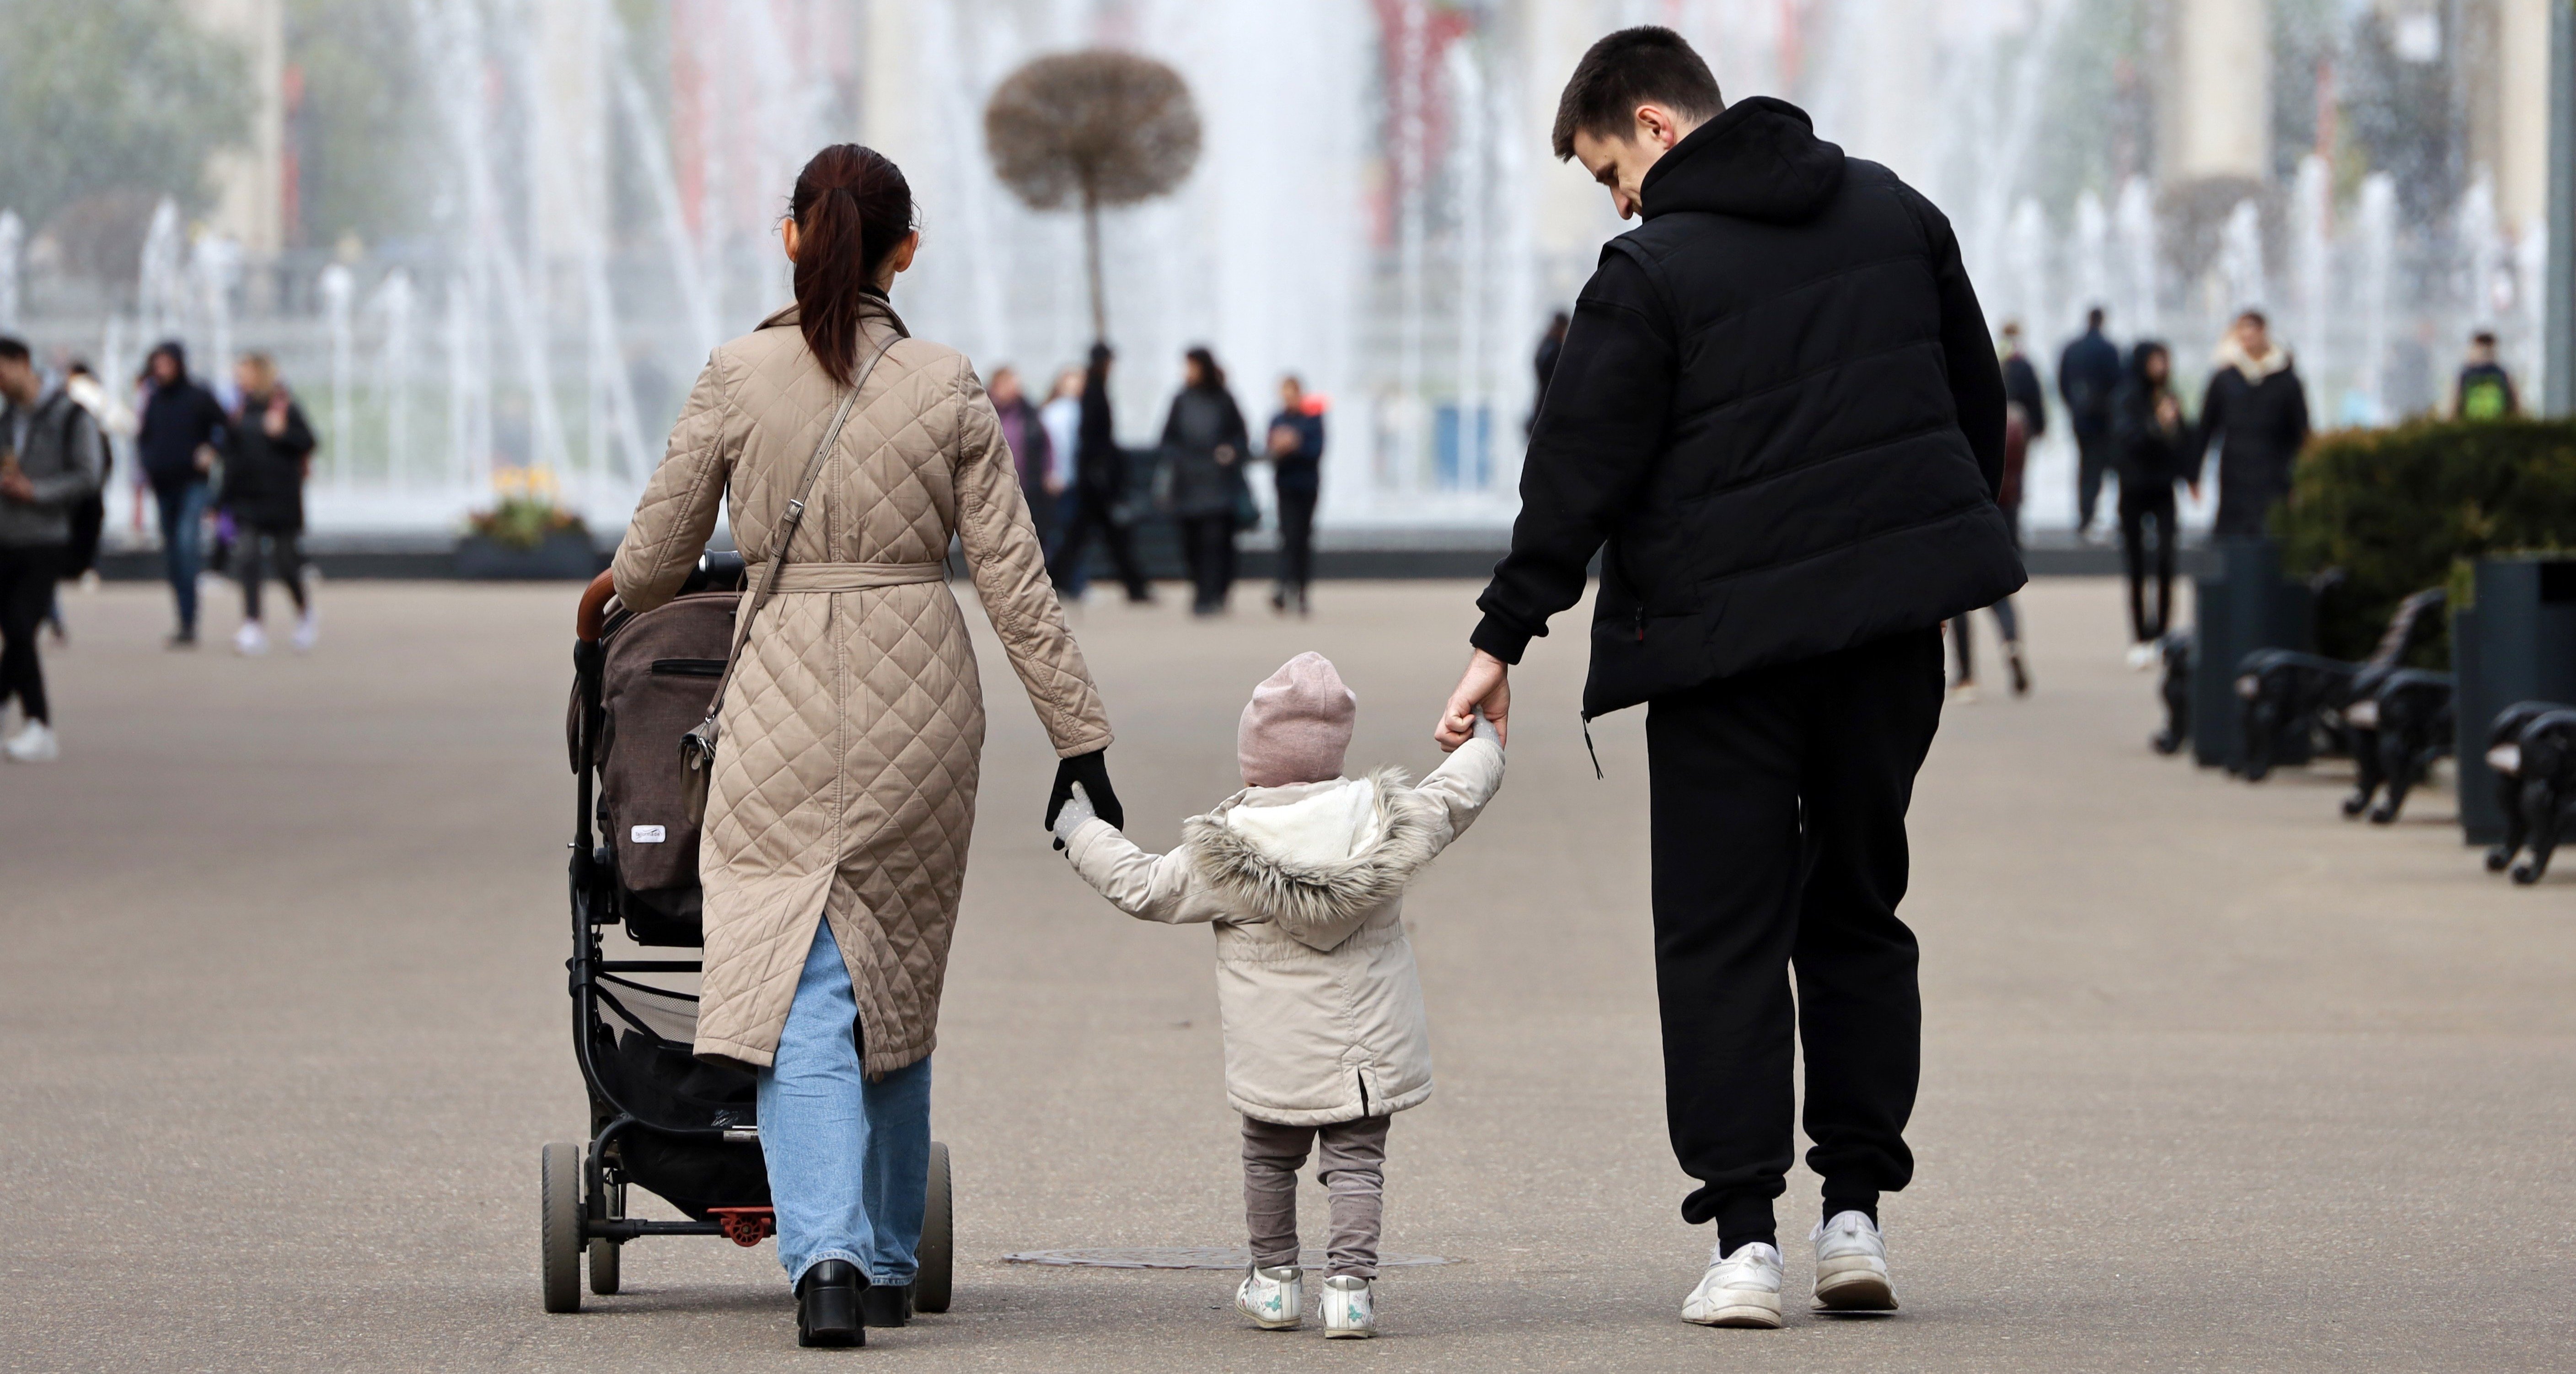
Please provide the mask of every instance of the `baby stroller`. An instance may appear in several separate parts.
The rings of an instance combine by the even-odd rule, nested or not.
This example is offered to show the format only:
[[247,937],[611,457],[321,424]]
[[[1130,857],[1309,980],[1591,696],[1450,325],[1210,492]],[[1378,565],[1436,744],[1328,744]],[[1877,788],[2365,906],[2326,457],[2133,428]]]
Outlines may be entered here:
[[[668,979],[701,972],[699,959],[611,959],[603,954],[601,928],[621,925],[634,945],[696,950],[702,946],[697,830],[682,804],[679,738],[702,720],[729,650],[745,565],[737,555],[708,555],[667,605],[636,615],[616,603],[608,574],[602,572],[581,597],[567,733],[578,802],[570,875],[573,954],[568,962],[576,1058],[590,1097],[592,1138],[543,1146],[540,1225],[544,1306],[549,1313],[578,1311],[584,1252],[593,1294],[617,1293],[621,1245],[643,1236],[721,1235],[749,1248],[775,1232],[751,1075],[693,1058],[698,998]],[[954,1266],[949,1149],[934,1141],[913,1307],[932,1314],[948,1310]],[[660,1196],[690,1219],[677,1221],[630,1218],[626,1203],[630,1185]]]

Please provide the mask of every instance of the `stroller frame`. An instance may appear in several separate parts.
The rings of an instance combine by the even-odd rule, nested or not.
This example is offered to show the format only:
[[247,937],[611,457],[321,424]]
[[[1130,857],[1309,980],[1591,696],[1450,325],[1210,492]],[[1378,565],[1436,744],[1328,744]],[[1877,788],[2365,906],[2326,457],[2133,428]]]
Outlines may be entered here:
[[[603,949],[600,929],[620,922],[614,853],[595,832],[597,722],[602,708],[606,637],[620,623],[610,575],[602,571],[585,590],[579,605],[574,656],[579,705],[573,745],[577,817],[568,870],[573,955],[566,961],[576,1057],[592,1107],[593,1133],[588,1143],[554,1142],[543,1147],[540,1196],[541,1275],[547,1312],[579,1310],[581,1260],[587,1252],[590,1290],[604,1296],[618,1292],[620,1246],[645,1236],[723,1236],[747,1248],[776,1232],[770,1207],[707,1207],[711,1221],[640,1219],[625,1215],[627,1180],[614,1152],[620,1140],[636,1132],[707,1145],[759,1145],[757,1124],[689,1126],[655,1119],[622,1100],[595,1060],[595,1049],[609,1024],[602,1016],[603,999],[615,1006],[615,992],[602,992],[603,983],[681,996],[630,981],[632,974],[701,974],[703,959],[611,959]],[[928,1213],[919,1247],[912,1308],[935,1313],[948,1310],[953,1269],[953,1229],[948,1148],[935,1140],[931,1147]],[[740,587],[745,569],[739,556],[710,554],[691,577],[686,592]],[[636,1020],[620,1006],[621,1020]]]

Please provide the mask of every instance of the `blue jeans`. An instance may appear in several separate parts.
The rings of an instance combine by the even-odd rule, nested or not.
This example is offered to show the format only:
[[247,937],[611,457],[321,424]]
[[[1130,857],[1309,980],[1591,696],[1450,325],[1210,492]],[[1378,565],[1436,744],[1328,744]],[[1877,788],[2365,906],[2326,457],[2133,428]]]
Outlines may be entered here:
[[204,517],[211,499],[210,484],[199,479],[174,487],[155,484],[154,489],[165,556],[165,573],[175,594],[181,631],[193,635],[198,619],[198,576],[201,565]]
[[815,1262],[838,1258],[860,1267],[873,1286],[913,1283],[926,1209],[931,1071],[927,1058],[870,1082],[863,1074],[853,985],[827,921],[819,921],[772,1065],[758,1074],[758,1121],[777,1224],[778,1253],[793,1286]]

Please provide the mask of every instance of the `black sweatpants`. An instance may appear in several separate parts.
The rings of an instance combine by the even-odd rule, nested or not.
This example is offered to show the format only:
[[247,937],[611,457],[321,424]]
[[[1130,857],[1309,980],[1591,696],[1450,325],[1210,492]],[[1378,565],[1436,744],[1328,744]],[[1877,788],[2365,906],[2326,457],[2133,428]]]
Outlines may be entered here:
[[66,551],[58,546],[0,546],[0,708],[14,696],[26,720],[51,723],[38,650],[37,633],[52,607]]
[[1211,514],[1182,517],[1177,522],[1187,566],[1194,586],[1193,610],[1201,614],[1211,614],[1225,610],[1235,575],[1237,553],[1235,520],[1231,510]]
[[1772,1207],[1793,1159],[1793,1033],[1805,1049],[1807,1162],[1823,1179],[1826,1210],[1874,1210],[1878,1196],[1908,1183],[1913,1161],[1902,1135],[1917,1092],[1921,1022],[1916,939],[1896,915],[1910,868],[1904,821],[1915,777],[1937,727],[1943,697],[1941,632],[1929,627],[1805,661],[1751,672],[1650,702],[1647,730],[1651,777],[1654,922],[1669,1131],[1682,1170],[1702,1184],[1682,1204],[1688,1222],[1718,1221],[1723,1248],[1775,1237]]
[[[255,623],[262,618],[261,587],[273,561],[273,574],[285,585],[299,614],[308,610],[304,558],[300,546],[300,533],[294,529],[278,529],[244,524],[237,533],[237,569],[244,599],[244,619]],[[264,558],[263,548],[273,552]]]
[[1132,529],[1112,517],[1113,495],[1104,491],[1081,489],[1073,515],[1059,540],[1049,568],[1051,580],[1061,587],[1087,556],[1090,542],[1096,534],[1106,546],[1116,572],[1131,602],[1150,601],[1151,591],[1134,548]]
[[[2170,481],[2152,487],[2143,483],[2134,491],[2124,482],[2117,502],[2134,643],[2148,643],[2161,639],[2169,628],[2177,537],[2177,505]],[[2145,526],[2152,521],[2154,528],[2153,572],[2155,579],[2154,615],[2147,612],[2145,584],[2147,558]]]
[[1303,597],[1312,579],[1314,515],[1318,499],[1317,491],[1282,490],[1277,493],[1280,542],[1279,585],[1282,591]]
[[2094,521],[2105,476],[2112,472],[2117,443],[2114,435],[2107,431],[2097,435],[2077,434],[2078,454],[2078,532],[2088,530]]

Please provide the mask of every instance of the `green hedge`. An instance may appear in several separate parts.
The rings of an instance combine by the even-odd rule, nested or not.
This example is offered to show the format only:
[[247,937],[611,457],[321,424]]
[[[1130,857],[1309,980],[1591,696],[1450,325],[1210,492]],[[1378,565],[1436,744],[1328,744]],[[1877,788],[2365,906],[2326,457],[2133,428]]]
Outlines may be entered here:
[[[2289,570],[2300,575],[2341,568],[2347,579],[2320,604],[2319,648],[2329,655],[2356,660],[2369,654],[2399,600],[2416,590],[2450,583],[2456,562],[2492,552],[2576,547],[2576,423],[2517,419],[2477,422],[2415,421],[2391,429],[2343,431],[2322,436],[2303,454],[2296,468],[2291,499],[2275,518]],[[2420,658],[2435,666],[2447,666],[2447,632],[2425,646]]]

